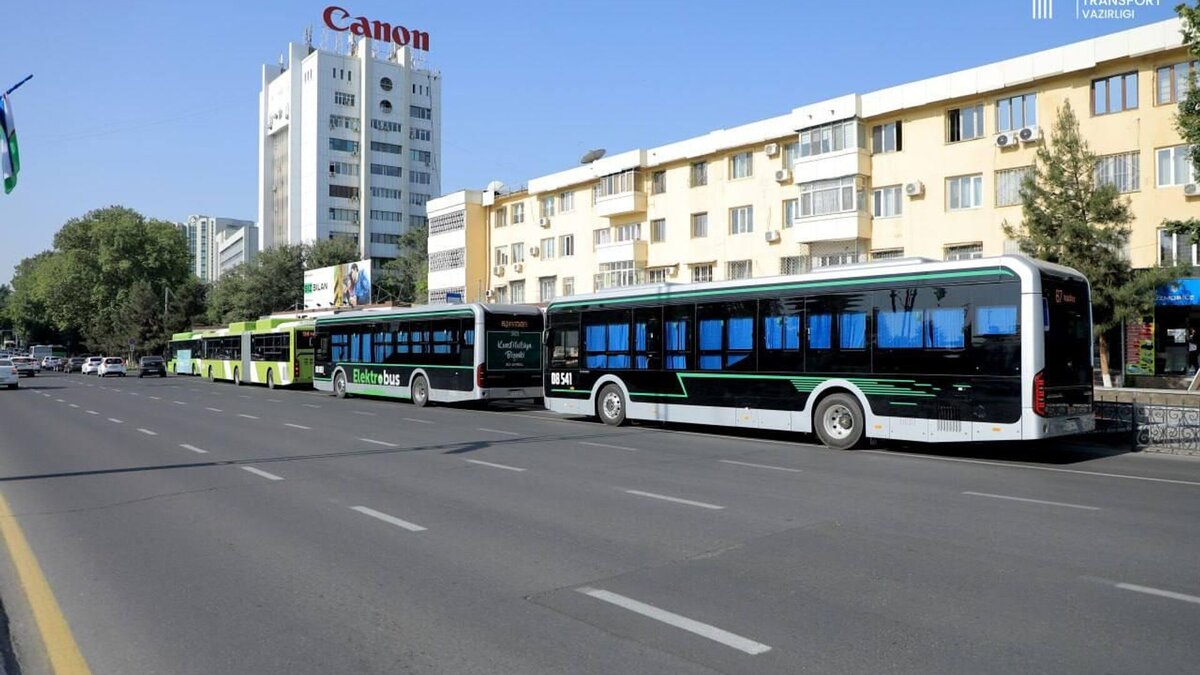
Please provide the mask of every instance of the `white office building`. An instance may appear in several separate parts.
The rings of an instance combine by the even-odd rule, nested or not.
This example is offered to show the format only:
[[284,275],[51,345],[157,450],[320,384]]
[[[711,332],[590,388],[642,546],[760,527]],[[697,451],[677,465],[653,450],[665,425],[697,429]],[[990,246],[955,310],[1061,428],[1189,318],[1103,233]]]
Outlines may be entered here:
[[426,223],[425,201],[440,193],[441,75],[414,65],[410,50],[364,38],[343,39],[344,49],[331,51],[295,43],[289,44],[285,65],[263,67],[259,109],[259,201],[260,249],[346,236],[358,244],[362,257],[379,261],[399,256],[399,238],[408,228]]
[[257,255],[259,239],[259,227],[252,225],[244,227],[221,230],[214,239],[214,245],[217,255],[216,275],[218,279],[236,266],[252,262]]
[[[223,270],[221,265],[218,238],[223,237],[229,238],[235,233],[248,229],[256,233],[257,229],[252,221],[204,215],[191,215],[179,227],[188,238],[188,247],[192,262],[192,271],[199,279],[210,282],[216,281]],[[251,258],[257,251],[257,234],[254,251],[250,253]]]

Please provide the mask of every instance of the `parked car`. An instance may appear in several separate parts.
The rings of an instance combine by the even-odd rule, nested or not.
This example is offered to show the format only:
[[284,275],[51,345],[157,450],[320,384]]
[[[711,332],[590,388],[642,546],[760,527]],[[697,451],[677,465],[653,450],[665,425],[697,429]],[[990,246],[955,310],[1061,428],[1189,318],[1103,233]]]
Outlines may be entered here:
[[103,358],[98,368],[97,373],[99,377],[115,376],[126,377],[126,370],[124,360],[118,357],[109,357]]
[[9,359],[19,375],[29,377],[35,376],[38,371],[38,365],[35,359],[30,357],[16,356]]
[[138,377],[141,378],[147,375],[157,375],[161,377],[166,377],[167,373],[164,359],[160,356],[143,356],[139,358],[138,367]]
[[105,358],[97,356],[93,356],[91,357],[87,357],[81,368],[81,372],[85,375],[97,373],[99,367]]
[[0,385],[6,386],[10,390],[19,388],[19,375],[15,366],[10,359],[0,359]]
[[87,361],[86,357],[71,357],[66,362],[64,366],[64,372],[81,372],[83,364]]

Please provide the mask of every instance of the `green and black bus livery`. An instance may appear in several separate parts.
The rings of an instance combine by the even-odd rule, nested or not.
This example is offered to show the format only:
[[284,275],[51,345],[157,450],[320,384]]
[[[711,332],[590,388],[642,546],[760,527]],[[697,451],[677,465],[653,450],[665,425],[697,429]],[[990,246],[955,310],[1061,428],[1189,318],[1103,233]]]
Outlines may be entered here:
[[907,260],[837,268],[798,276],[685,285],[665,284],[559,299],[547,307],[546,405],[553,412],[594,414],[617,425],[627,418],[814,432],[829,446],[850,448],[866,437],[924,441],[1010,440],[1040,438],[1092,430],[1091,319],[1087,280],[1073,270],[1017,256],[955,262]]
[[455,305],[349,311],[317,318],[314,387],[340,395],[369,395],[409,399],[422,406],[430,402],[457,402],[479,400],[537,398],[542,395],[541,382],[543,315],[536,307],[512,305],[459,304]]

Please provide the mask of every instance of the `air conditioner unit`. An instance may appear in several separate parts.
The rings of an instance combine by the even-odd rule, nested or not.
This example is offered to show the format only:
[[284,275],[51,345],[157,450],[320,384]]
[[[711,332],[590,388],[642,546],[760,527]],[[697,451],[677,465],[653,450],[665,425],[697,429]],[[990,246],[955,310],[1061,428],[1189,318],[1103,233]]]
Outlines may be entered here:
[[925,189],[924,182],[916,181],[914,182],[906,183],[904,187],[905,194],[911,197],[924,195]]
[[501,265],[498,265],[493,267],[493,275],[499,277],[504,276],[505,271],[505,267]]
[[493,299],[495,295],[495,291],[493,289],[489,289],[485,291],[485,298],[489,300]]
[[995,136],[995,142],[998,147],[1007,147],[1016,146],[1019,141],[1016,133],[1003,133]]
[[679,263],[666,268],[666,272],[667,276],[672,277],[677,277],[679,272],[680,267]]
[[1200,196],[1200,183],[1191,183],[1184,185],[1183,190],[1185,195],[1190,197],[1195,196]]
[[769,230],[765,232],[765,238],[766,242],[771,243],[778,243],[781,239],[781,233],[777,230]]
[[350,154],[354,157],[358,157],[359,155],[359,150],[357,149],[353,149]]
[[765,145],[764,150],[766,155],[771,157],[775,156],[779,154],[779,143],[769,143]]
[[539,246],[531,246],[529,249],[530,256],[536,257],[540,255],[540,250]]
[[1018,133],[1020,141],[1024,143],[1033,143],[1042,139],[1042,132],[1040,128],[1036,126],[1030,126],[1021,129]]
[[779,169],[775,171],[775,178],[776,182],[781,183],[786,183],[791,181],[792,177],[792,173],[790,169]]
[[356,192],[349,197],[351,201],[355,202],[359,201],[359,196]]
[[551,219],[548,217],[540,217],[538,223],[540,227],[545,228],[549,228],[551,224]]
[[523,263],[514,263],[513,268],[515,273],[519,273],[523,272]]

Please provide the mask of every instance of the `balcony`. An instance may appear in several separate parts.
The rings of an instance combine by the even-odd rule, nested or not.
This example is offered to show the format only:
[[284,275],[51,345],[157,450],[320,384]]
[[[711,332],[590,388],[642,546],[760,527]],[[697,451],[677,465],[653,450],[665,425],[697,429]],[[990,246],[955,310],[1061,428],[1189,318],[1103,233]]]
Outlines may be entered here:
[[637,263],[644,264],[647,258],[648,243],[644,240],[636,239],[635,240],[623,241],[595,245],[596,262],[602,264],[626,261],[633,261]]
[[640,173],[636,171],[626,171],[601,177],[599,183],[593,187],[592,194],[596,214],[602,217],[614,217],[645,212],[647,208],[647,195],[641,188]]
[[799,184],[850,175],[871,176],[871,155],[867,150],[860,148],[852,148],[846,150],[800,158],[792,167],[794,184]]
[[647,283],[645,269],[624,269],[602,272],[594,275],[594,291],[616,288],[640,285]]
[[863,239],[869,239],[871,232],[871,216],[865,212],[858,210],[819,216],[795,218],[791,230],[794,241],[798,243],[806,243]]

